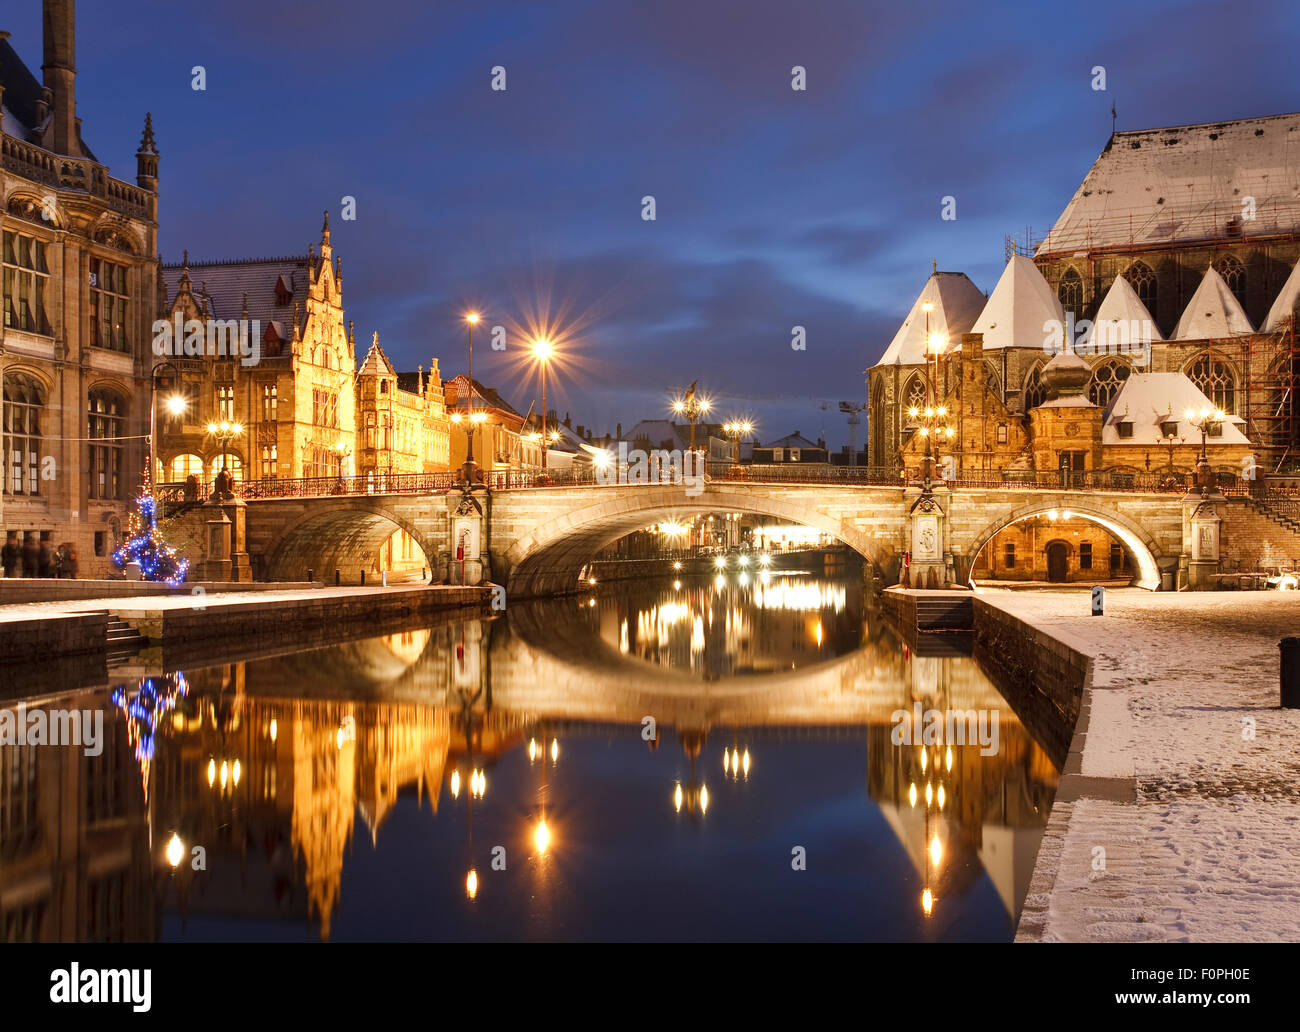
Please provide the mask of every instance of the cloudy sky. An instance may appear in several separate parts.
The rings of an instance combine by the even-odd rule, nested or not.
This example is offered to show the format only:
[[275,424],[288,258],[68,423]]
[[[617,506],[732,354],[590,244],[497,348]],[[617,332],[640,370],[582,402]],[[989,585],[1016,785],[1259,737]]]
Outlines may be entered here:
[[[144,111],[153,111],[161,156],[161,248],[165,261],[304,253],[330,208],[335,250],[343,259],[345,305],[362,341],[375,330],[400,368],[438,357],[445,376],[464,370],[463,311],[472,306],[508,329],[505,353],[476,346],[475,377],[502,388],[521,411],[539,395],[522,350],[525,329],[543,325],[564,344],[562,367],[547,385],[552,407],[602,431],[663,414],[669,394],[698,378],[722,413],[754,416],[764,441],[795,431],[848,441],[838,400],[865,400],[864,369],[878,358],[936,261],[990,291],[1002,266],[1005,234],[1049,228],[1108,139],[1113,101],[1123,130],[1300,110],[1294,63],[1300,12],[1292,0],[1093,0],[1086,4],[831,0],[227,0],[209,5],[140,0],[83,0],[78,6],[78,108],[87,142],[118,177],[131,180]],[[40,3],[14,0],[0,19],[17,51],[40,74]],[[940,220],[943,196],[956,197],[957,220]],[[343,196],[356,198],[356,221],[340,219]],[[806,351],[791,349],[792,327],[806,327]],[[806,91],[791,89],[793,66],[806,68]],[[193,66],[205,67],[206,91],[191,89]],[[1106,92],[1091,88],[1096,65],[1106,68]],[[492,90],[493,67],[505,67],[506,90]],[[655,198],[656,220],[642,220],[644,196]]]

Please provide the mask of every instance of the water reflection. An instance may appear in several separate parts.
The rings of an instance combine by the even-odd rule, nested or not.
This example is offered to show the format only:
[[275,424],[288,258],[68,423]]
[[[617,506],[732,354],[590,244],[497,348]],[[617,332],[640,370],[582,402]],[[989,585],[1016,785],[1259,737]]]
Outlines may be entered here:
[[[731,581],[606,591],[595,600],[519,607],[507,619],[415,627],[319,649],[144,672],[107,688],[29,699],[29,706],[107,708],[105,753],[25,745],[0,745],[0,940],[574,938],[1010,938],[1057,782],[1057,770],[971,658],[915,656],[864,611],[853,584],[784,574],[745,584]],[[893,713],[917,704],[933,710],[997,711],[1000,733],[996,754],[982,756],[979,744],[895,742]],[[804,850],[806,871],[791,864],[795,848]]]

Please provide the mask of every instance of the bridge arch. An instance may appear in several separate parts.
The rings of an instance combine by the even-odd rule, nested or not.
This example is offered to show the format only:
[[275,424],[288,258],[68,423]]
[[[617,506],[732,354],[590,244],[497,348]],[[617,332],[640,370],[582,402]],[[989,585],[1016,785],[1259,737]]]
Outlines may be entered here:
[[371,499],[351,499],[314,506],[306,516],[295,506],[292,521],[276,532],[264,548],[265,565],[260,578],[275,581],[304,579],[308,570],[313,570],[317,580],[332,581],[334,570],[341,570],[343,583],[358,583],[362,569],[372,578],[372,560],[379,548],[398,530],[404,531],[422,552],[427,567],[434,569],[439,545],[401,513]]
[[709,485],[704,492],[690,497],[680,486],[603,488],[601,500],[536,523],[504,552],[504,566],[511,595],[524,598],[575,591],[580,570],[603,548],[665,515],[692,516],[722,511],[772,517],[821,530],[848,546],[878,568],[885,568],[897,550],[897,545],[819,508],[817,502],[825,499],[820,492],[809,492],[806,501],[740,485]]
[[1084,518],[1105,528],[1121,541],[1135,559],[1138,567],[1137,586],[1153,590],[1160,588],[1159,560],[1164,557],[1159,544],[1142,526],[1123,514],[1091,498],[1065,495],[1032,500],[995,517],[976,534],[966,552],[966,568],[973,572],[978,554],[997,533],[1019,520],[1056,511]]

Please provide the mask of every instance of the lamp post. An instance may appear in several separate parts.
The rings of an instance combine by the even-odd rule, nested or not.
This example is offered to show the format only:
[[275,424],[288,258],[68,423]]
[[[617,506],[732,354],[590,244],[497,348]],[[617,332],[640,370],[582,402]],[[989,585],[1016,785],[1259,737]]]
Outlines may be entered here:
[[228,457],[228,449],[230,442],[243,433],[243,427],[241,423],[223,420],[219,423],[215,422],[209,423],[207,429],[208,434],[216,438],[221,451],[222,464],[220,472],[229,478],[227,461]]
[[695,451],[695,434],[696,424],[702,415],[707,414],[711,406],[709,399],[697,397],[695,382],[691,386],[683,396],[674,400],[672,404],[672,409],[674,413],[685,416],[688,420],[690,428],[690,450]]
[[748,421],[733,420],[724,425],[723,430],[732,439],[733,447],[733,464],[731,472],[733,476],[739,476],[740,472],[739,447],[740,438],[753,432],[753,424]]
[[[175,366],[170,363],[161,363],[151,369],[150,396],[150,423],[148,443],[148,465],[151,487],[151,494],[156,498],[157,462],[156,431],[157,392],[160,387],[165,388],[170,387],[177,372]],[[189,405],[183,395],[173,394],[164,401],[169,413],[174,416],[182,414]],[[160,376],[163,370],[169,370],[170,375]]]
[[539,338],[533,342],[533,355],[540,365],[542,406],[541,413],[541,465],[543,478],[548,467],[548,458],[549,442],[547,430],[547,411],[546,379],[547,365],[553,353],[553,347],[552,342],[544,338]]
[[338,476],[341,483],[347,476],[346,464],[352,453],[343,441],[339,441],[332,446],[332,450],[339,456],[339,471]]
[[473,433],[476,422],[482,422],[474,420],[473,403],[474,383],[472,375],[472,335],[473,329],[480,319],[479,313],[471,311],[464,316],[467,326],[467,373],[468,385],[466,401],[466,419],[468,436],[467,457],[464,466],[464,477],[467,482],[472,482],[474,462],[473,453]]
[[[935,305],[927,300],[922,306],[925,313],[926,368],[927,372],[927,401],[924,413],[927,422],[919,429],[926,442],[926,454],[923,467],[923,489],[928,494],[932,489],[934,456],[934,442],[936,438],[951,440],[954,435],[953,428],[946,424],[947,409],[940,402],[938,383],[938,359],[948,343],[944,335],[930,332],[930,313]],[[921,410],[913,406],[908,413],[913,419],[917,418]],[[933,371],[929,365],[933,359]]]
[[1207,438],[1210,430],[1224,421],[1226,415],[1222,409],[1204,407],[1199,410],[1187,409],[1183,415],[1190,425],[1201,432],[1201,449],[1197,465],[1197,481],[1202,495],[1208,495],[1213,484],[1213,474],[1208,461]]

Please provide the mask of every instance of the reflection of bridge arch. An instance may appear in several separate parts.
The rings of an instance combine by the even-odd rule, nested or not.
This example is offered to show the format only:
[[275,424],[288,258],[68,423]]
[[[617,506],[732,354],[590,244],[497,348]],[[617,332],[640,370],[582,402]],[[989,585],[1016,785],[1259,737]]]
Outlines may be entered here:
[[310,510],[288,514],[288,521],[262,549],[265,560],[265,580],[302,580],[310,568],[319,580],[330,580],[335,569],[341,569],[344,583],[358,581],[361,569],[370,572],[372,559],[381,545],[399,529],[405,531],[422,551],[431,568],[439,547],[408,518],[379,501],[367,497],[335,500],[314,500]]
[[[574,591],[581,568],[603,548],[669,513],[675,516],[692,516],[718,512],[737,512],[780,519],[821,530],[848,546],[878,567],[886,566],[897,544],[885,541],[824,504],[834,487],[823,492],[805,491],[802,496],[778,489],[713,484],[697,495],[689,496],[681,486],[604,488],[598,500],[547,519],[539,519],[504,551],[511,595],[526,598]],[[897,508],[899,492],[886,490],[891,496],[887,503]],[[494,502],[498,516],[502,499]]]
[[1140,525],[1112,508],[1098,504],[1095,500],[1071,495],[1035,499],[1001,514],[985,525],[974,537],[967,551],[967,569],[973,571],[978,554],[997,533],[1021,519],[1045,514],[1053,510],[1079,516],[1096,523],[1108,530],[1120,540],[1138,563],[1137,586],[1155,590],[1160,586],[1159,560],[1164,557],[1159,543]]

